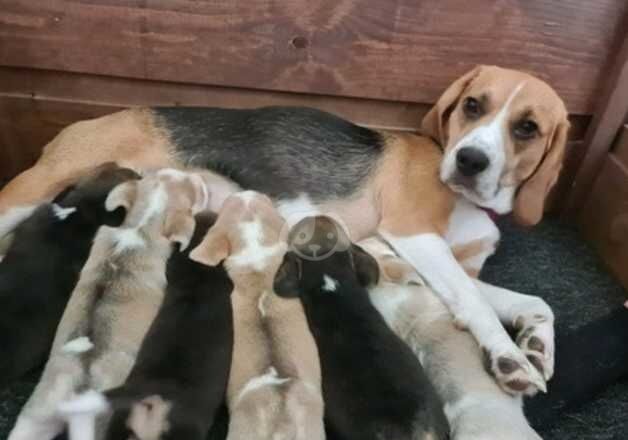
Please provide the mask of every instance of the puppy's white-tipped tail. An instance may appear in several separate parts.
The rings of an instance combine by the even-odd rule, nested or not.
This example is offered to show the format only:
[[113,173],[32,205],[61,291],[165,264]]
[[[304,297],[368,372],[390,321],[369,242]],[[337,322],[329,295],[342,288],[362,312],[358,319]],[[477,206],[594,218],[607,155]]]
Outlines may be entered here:
[[58,413],[68,424],[68,432],[70,440],[95,440],[95,433],[96,419],[98,415],[108,410],[109,405],[104,395],[95,391],[88,391],[68,401],[60,403],[57,409]]

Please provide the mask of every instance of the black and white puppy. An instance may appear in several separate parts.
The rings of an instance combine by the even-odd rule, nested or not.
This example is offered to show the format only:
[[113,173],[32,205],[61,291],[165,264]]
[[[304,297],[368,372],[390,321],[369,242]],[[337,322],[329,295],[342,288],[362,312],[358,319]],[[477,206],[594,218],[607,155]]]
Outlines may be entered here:
[[32,208],[32,214],[16,226],[10,246],[0,264],[0,345],[2,352],[0,359],[0,387],[16,379],[44,362],[52,344],[57,326],[89,254],[95,234],[101,225],[118,226],[124,218],[124,210],[106,211],[105,200],[111,189],[124,181],[140,177],[133,171],[109,163],[99,167],[74,185],[66,189],[51,202]]
[[328,217],[319,216],[306,218],[293,227],[289,235],[290,250],[286,255],[275,279],[275,290],[280,296],[300,297],[320,354],[326,422],[332,435],[343,440],[370,440],[393,439],[397,440],[444,439],[448,437],[448,426],[439,398],[413,353],[392,331],[370,301],[366,287],[377,283],[379,271],[376,261],[359,247],[351,243],[341,227]]
[[[213,423],[214,417],[224,400],[230,370],[233,344],[233,322],[231,300],[233,284],[222,265],[212,267],[190,260],[189,251],[174,252],[167,264],[167,288],[164,301],[142,344],[135,364],[124,385],[106,393],[110,406],[117,408],[110,422],[106,438],[112,440],[132,438],[158,440],[204,440]],[[213,214],[196,215],[196,227],[189,249],[193,249],[200,243],[208,229],[216,221]]]

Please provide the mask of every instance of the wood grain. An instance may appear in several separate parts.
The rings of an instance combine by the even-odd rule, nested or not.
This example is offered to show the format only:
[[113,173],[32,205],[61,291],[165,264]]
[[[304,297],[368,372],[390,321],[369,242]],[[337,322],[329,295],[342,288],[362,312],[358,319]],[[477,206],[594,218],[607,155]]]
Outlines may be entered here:
[[579,215],[579,223],[584,235],[595,247],[600,253],[604,261],[628,290],[628,168],[621,163],[617,156],[611,153],[607,155],[600,173],[594,185],[590,197]]
[[612,151],[617,159],[624,167],[628,168],[628,124],[625,124],[621,129],[617,141],[614,146]]
[[606,156],[626,119],[628,112],[628,17],[625,18],[626,25],[622,31],[622,37],[617,52],[610,61],[601,92],[597,102],[595,111],[584,140],[585,148],[583,156],[580,160],[573,179],[573,183],[563,210],[563,217],[574,217],[586,202],[594,182],[604,163]]
[[[86,103],[119,107],[142,106],[212,106],[230,108],[251,108],[272,105],[308,106],[335,113],[362,125],[405,131],[415,131],[431,106],[425,104],[398,102],[329,96],[277,92],[154,81],[135,80],[123,78],[29,69],[0,67],[0,95],[28,99]],[[583,120],[580,126],[588,122],[586,118],[578,118]]]
[[565,99],[572,113],[590,114],[604,64],[628,5],[624,0],[540,0],[487,2],[480,0],[261,0],[210,2],[187,0],[0,0],[0,65],[37,68],[135,78],[411,102],[432,103],[449,83],[476,64],[489,63],[527,70],[548,80]]
[[[401,131],[416,131],[431,105],[425,104],[316,95],[261,91],[246,89],[139,80],[62,72],[16,68],[0,67],[0,96],[28,99],[86,103],[119,107],[142,106],[213,106],[229,108],[252,108],[271,105],[309,106],[336,114],[364,126]],[[572,141],[582,139],[590,120],[589,115],[570,115],[571,127],[569,136]]]

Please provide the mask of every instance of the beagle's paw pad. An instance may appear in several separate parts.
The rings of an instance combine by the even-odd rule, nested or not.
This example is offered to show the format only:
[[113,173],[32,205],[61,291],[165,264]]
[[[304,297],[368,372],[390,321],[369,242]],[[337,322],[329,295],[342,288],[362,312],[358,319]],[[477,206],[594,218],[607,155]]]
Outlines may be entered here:
[[495,378],[497,383],[503,391],[511,395],[522,395],[533,396],[539,391],[546,392],[546,383],[543,377],[528,358],[518,350],[507,350],[490,352],[484,348],[486,368]]
[[541,315],[535,315],[530,317],[519,317],[515,322],[515,327],[518,331],[516,342],[528,359],[541,374],[546,382],[554,375],[555,351],[554,331],[553,320]]

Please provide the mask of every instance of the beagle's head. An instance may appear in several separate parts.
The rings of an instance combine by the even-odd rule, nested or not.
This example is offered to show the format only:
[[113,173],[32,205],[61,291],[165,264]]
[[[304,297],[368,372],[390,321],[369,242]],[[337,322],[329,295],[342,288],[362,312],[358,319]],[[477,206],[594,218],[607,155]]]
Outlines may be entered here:
[[440,170],[440,179],[453,190],[477,205],[504,214],[512,211],[520,224],[531,225],[538,223],[542,217],[545,199],[557,179],[562,164],[569,125],[566,108],[562,100],[548,84],[526,73],[492,66],[479,66],[454,82],[443,94],[422,122],[422,131],[440,143],[445,151]]

